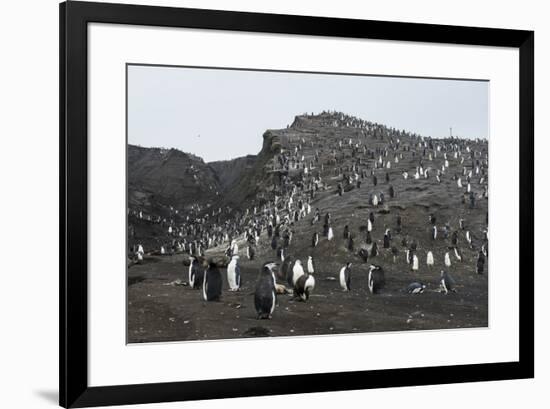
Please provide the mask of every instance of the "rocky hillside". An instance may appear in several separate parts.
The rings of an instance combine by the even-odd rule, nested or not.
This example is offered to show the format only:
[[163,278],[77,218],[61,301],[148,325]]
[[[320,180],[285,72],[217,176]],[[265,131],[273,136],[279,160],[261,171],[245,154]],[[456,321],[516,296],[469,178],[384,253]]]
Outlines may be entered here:
[[167,207],[171,207],[184,211],[188,210],[194,205],[202,205],[214,202],[222,191],[222,187],[215,171],[199,157],[174,149],[146,148],[132,145],[128,145],[127,155],[128,173],[128,203],[130,209],[137,209],[153,214],[161,212]]

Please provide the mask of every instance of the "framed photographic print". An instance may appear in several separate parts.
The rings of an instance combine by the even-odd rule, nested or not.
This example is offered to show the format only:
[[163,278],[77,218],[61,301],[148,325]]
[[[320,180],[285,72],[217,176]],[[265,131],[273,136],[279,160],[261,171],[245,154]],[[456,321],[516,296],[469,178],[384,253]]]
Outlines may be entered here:
[[525,378],[534,377],[533,261],[534,189],[534,32],[527,31],[81,2],[60,4],[60,403],[64,408]]

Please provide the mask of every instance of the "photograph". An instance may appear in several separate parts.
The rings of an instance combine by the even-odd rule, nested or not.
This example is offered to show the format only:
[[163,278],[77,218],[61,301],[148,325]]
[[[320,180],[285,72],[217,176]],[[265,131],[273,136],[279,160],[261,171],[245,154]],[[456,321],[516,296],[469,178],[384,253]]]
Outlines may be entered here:
[[127,343],[138,343],[288,336],[305,336],[393,331],[485,328],[489,326],[488,291],[489,81],[382,76],[339,73],[294,72],[127,64]]

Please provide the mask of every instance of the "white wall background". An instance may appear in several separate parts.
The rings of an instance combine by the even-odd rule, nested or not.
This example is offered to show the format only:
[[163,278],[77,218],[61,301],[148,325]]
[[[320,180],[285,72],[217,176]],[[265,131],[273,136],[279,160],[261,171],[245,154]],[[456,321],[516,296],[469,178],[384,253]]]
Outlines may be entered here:
[[[0,178],[1,184],[0,207],[0,378],[0,408],[44,408],[57,406],[58,346],[58,244],[58,13],[57,0],[28,0],[23,2],[3,2],[1,6],[0,39]],[[358,1],[292,0],[238,0],[136,1],[148,4],[310,15],[527,29],[535,29],[536,57],[536,149],[536,248],[537,252],[536,327],[536,380],[529,380],[284,396],[138,406],[146,408],[272,408],[284,406],[304,406],[357,408],[367,406],[441,408],[482,407],[547,407],[546,387],[550,382],[548,311],[550,302],[545,290],[550,284],[543,252],[548,243],[545,232],[550,228],[547,215],[539,211],[548,205],[550,185],[546,181],[545,162],[550,144],[546,117],[549,109],[550,31],[545,1],[466,0],[452,3],[433,0]]]

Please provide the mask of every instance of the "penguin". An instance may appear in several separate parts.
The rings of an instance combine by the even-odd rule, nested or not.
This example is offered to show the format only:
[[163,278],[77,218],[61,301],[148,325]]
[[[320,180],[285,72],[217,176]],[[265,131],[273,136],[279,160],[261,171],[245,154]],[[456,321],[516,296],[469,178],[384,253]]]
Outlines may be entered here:
[[333,239],[334,235],[332,227],[329,227],[328,230],[327,234],[327,238],[330,242]]
[[271,248],[274,250],[276,250],[278,245],[277,238],[276,234],[275,236],[274,234],[271,241]]
[[449,252],[446,252],[445,255],[444,261],[445,265],[447,268],[451,266],[451,261],[450,259]]
[[191,288],[196,289],[201,288],[203,283],[204,271],[201,266],[199,262],[196,258],[191,256],[190,258],[189,273],[189,284]]
[[312,236],[312,247],[316,247],[318,245],[319,239],[319,234],[316,232],[314,232]]
[[429,268],[431,268],[434,264],[434,257],[432,251],[428,251],[427,256],[426,263]]
[[302,301],[307,301],[311,292],[312,292],[315,286],[315,279],[313,275],[309,274],[304,274],[298,278],[295,284],[294,289],[295,294],[299,296]]
[[383,246],[385,249],[390,248],[390,230],[388,229],[386,229],[384,236],[384,241]]
[[256,319],[271,319],[276,305],[276,290],[275,285],[276,283],[274,269],[276,264],[272,262],[266,262],[263,266],[255,288],[254,299],[255,308],[257,315]]
[[407,287],[406,292],[410,294],[419,294],[423,293],[426,287],[426,285],[420,282],[413,282]]
[[206,301],[219,301],[222,291],[222,278],[221,273],[216,264],[211,261],[208,268],[204,273],[203,288],[203,299]]
[[298,278],[305,274],[304,270],[302,266],[301,260],[297,259],[299,260],[296,260],[292,269],[292,284],[294,287]]
[[344,292],[345,291],[350,291],[351,289],[351,268],[352,264],[353,263],[349,262],[344,266],[342,267],[339,273],[339,277],[340,285]]
[[367,220],[367,231],[369,234],[372,230],[372,226],[373,228],[372,222],[369,220],[371,219]]
[[472,241],[472,239],[469,231],[466,231],[466,240],[471,247]]
[[231,256],[236,255],[238,255],[239,248],[237,243],[236,240],[232,240],[231,245]]
[[293,257],[291,256],[287,256],[282,264],[281,270],[282,274],[282,279],[286,280],[287,283],[289,288],[293,288],[293,279],[292,281],[293,274],[292,270],[294,262]]
[[232,258],[227,268],[227,278],[229,286],[230,291],[238,291],[241,285],[241,281],[240,268],[238,264],[238,260],[239,256],[235,255]]
[[432,229],[431,236],[432,240],[436,240],[437,236],[437,226],[433,225],[431,231]]
[[418,271],[419,266],[419,262],[418,258],[416,254],[413,254],[412,259],[412,268],[411,266],[412,271]]
[[277,249],[277,256],[283,263],[285,260],[285,249],[281,247]]
[[370,255],[373,257],[376,257],[378,254],[378,247],[377,242],[373,242],[371,249]]
[[391,186],[390,184],[389,189],[389,194],[390,198],[394,198],[395,196],[395,190],[392,184]]
[[366,242],[368,245],[372,244],[372,239],[370,231],[367,231],[366,238]]
[[483,274],[484,270],[485,260],[485,256],[482,251],[480,251],[478,256],[477,263],[477,268],[476,270],[477,274]]
[[361,257],[362,260],[365,264],[368,260],[368,258],[369,254],[367,249],[361,248],[358,253],[359,257]]
[[457,292],[454,288],[455,282],[454,280],[448,272],[442,270],[441,272],[440,279],[440,286],[441,292],[443,292],[447,295],[449,291],[453,292]]
[[374,214],[371,210],[371,212],[369,212],[369,216],[368,219],[371,223],[371,230],[368,231],[371,231],[372,229],[372,224],[373,226],[375,219]]
[[385,281],[384,272],[381,266],[375,265],[369,265],[368,282],[368,287],[371,294],[378,293],[381,288],[385,285]]
[[313,274],[315,272],[314,263],[312,256],[308,256],[307,267],[308,272],[309,274]]
[[454,247],[454,252],[455,256],[458,261],[462,261],[463,258],[462,255],[461,251],[457,248],[459,247]]

